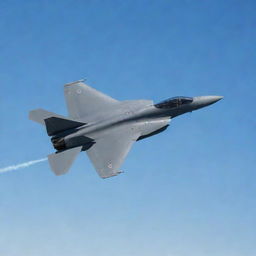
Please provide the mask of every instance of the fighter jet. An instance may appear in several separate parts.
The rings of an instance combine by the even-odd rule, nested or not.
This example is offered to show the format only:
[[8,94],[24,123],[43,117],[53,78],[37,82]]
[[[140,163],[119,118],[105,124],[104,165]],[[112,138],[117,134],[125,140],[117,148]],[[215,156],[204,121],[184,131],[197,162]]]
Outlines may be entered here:
[[224,97],[220,96],[182,97],[184,96],[173,97],[156,104],[151,100],[131,100],[119,101],[108,96],[92,88],[84,83],[82,79],[68,84],[64,85],[64,93],[69,115],[66,117],[41,109],[32,110],[29,114],[30,119],[45,126],[48,135],[56,151],[55,153],[48,155],[48,161],[53,172],[57,175],[61,175],[67,173],[76,157],[81,151],[85,151],[90,159],[100,177],[105,178],[115,176],[121,173],[120,167],[135,141],[141,140],[159,133],[165,130],[169,125],[171,120],[175,117],[210,105],[218,101]]

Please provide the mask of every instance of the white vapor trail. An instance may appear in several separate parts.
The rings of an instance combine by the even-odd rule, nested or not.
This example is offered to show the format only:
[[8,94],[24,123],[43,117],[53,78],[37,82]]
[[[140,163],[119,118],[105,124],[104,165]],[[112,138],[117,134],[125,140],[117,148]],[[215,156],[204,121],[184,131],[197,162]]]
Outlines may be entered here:
[[28,167],[35,164],[42,162],[47,160],[47,158],[42,158],[44,159],[41,159],[30,161],[23,163],[15,165],[7,166],[9,167],[0,168],[0,173],[8,172],[11,171],[19,169]]

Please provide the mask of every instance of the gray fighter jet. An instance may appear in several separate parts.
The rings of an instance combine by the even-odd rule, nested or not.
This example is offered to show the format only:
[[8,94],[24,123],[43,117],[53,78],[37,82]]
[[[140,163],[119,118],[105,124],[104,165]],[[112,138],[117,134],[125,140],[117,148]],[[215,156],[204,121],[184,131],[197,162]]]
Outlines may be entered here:
[[68,171],[79,152],[86,151],[100,177],[105,178],[117,175],[122,172],[119,168],[123,162],[134,142],[157,134],[165,130],[169,125],[171,119],[182,114],[196,110],[205,107],[218,101],[224,97],[220,96],[180,97],[174,97],[156,104],[149,100],[133,100],[119,101],[108,96],[92,88],[85,84],[82,80],[66,84],[64,90],[69,116],[65,117],[42,109],[38,109],[34,110],[29,113],[29,118],[45,126],[47,132],[56,151],[55,153],[48,155],[48,160],[52,170],[57,175],[65,174]]

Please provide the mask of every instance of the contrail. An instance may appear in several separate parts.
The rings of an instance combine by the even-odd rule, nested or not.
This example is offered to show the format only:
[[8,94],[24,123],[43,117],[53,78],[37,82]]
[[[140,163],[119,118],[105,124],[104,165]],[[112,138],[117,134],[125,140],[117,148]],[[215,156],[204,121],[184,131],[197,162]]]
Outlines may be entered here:
[[0,173],[8,172],[11,171],[23,168],[25,168],[38,163],[41,162],[48,160],[46,159],[48,158],[45,158],[41,159],[30,161],[23,163],[15,165],[7,166],[9,167],[0,168]]

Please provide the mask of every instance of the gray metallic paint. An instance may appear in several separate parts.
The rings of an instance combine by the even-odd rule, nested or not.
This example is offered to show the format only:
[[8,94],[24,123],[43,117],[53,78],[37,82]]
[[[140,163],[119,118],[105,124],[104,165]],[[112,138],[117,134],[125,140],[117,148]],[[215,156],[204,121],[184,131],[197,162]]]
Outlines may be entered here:
[[64,86],[65,97],[69,113],[68,118],[40,109],[34,110],[30,112],[29,118],[46,126],[49,135],[52,136],[52,142],[57,152],[48,156],[49,164],[57,176],[66,173],[79,152],[86,151],[101,178],[105,178],[117,175],[121,172],[119,169],[134,142],[154,135],[166,130],[172,118],[210,105],[223,98],[220,96],[206,96],[194,97],[192,102],[172,108],[159,108],[150,100],[140,100],[118,101],[86,85],[81,80]]

